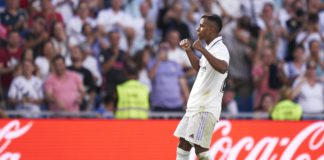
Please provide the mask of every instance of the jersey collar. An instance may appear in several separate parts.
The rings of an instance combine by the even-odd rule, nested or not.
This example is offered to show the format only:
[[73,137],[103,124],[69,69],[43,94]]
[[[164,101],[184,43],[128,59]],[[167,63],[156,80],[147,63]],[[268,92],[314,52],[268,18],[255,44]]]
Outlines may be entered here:
[[208,50],[209,49],[219,42],[222,41],[222,36],[220,36],[216,37],[209,45],[207,45]]

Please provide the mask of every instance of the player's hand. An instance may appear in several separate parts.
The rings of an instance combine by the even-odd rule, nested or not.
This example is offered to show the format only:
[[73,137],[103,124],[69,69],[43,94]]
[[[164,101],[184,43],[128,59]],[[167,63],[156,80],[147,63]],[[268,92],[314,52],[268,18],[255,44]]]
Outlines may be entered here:
[[182,47],[185,51],[186,50],[190,49],[191,45],[190,41],[188,39],[184,39],[182,40],[181,40],[179,44],[181,48]]
[[200,51],[204,48],[202,43],[201,40],[197,39],[199,40],[196,40],[193,44],[193,48],[199,51]]

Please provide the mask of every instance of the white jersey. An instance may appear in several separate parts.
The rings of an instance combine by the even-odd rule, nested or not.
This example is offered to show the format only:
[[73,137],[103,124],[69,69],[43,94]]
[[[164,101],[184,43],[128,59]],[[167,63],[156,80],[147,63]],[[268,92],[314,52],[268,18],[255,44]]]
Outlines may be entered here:
[[[214,116],[218,121],[220,116],[221,110],[221,105],[223,94],[223,89],[228,72],[223,74],[217,71],[212,67],[204,56],[202,56],[199,63],[200,67],[198,74],[192,89],[188,100],[186,114],[185,116],[190,116],[196,113],[201,112],[211,112]],[[229,53],[227,48],[222,41],[222,37],[220,36],[213,40],[210,44],[205,47],[212,55],[218,59],[225,61],[229,65]]]
[[[27,97],[33,100],[36,100],[43,99],[42,82],[42,80],[37,77],[33,76],[32,77],[31,79],[27,79],[23,76],[17,76],[13,81],[10,86],[10,88],[8,93],[8,97],[12,99],[18,100],[22,100],[23,98],[27,98]],[[40,111],[40,107],[38,105],[29,103],[25,103],[27,104],[17,104],[16,109],[18,110],[22,109],[23,110],[36,111]]]

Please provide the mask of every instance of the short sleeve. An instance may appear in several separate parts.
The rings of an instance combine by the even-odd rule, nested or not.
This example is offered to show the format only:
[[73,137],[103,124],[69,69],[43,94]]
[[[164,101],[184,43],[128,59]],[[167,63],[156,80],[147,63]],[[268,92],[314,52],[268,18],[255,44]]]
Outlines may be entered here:
[[77,73],[73,73],[73,76],[75,80],[76,84],[78,88],[79,89],[83,89],[83,83],[81,78]]
[[17,79],[14,79],[11,84],[9,89],[8,96],[9,98],[14,99],[15,99],[18,92],[17,83]]
[[43,99],[44,97],[43,88],[43,84],[41,80],[39,78],[37,81],[38,85],[39,83],[37,90],[37,94],[40,99]]
[[46,93],[53,93],[53,80],[51,75],[45,82],[44,84],[44,88]]
[[176,63],[174,63],[177,69],[177,74],[179,78],[183,77],[184,75],[184,73],[180,64]]
[[228,64],[229,64],[230,57],[229,52],[226,46],[225,45],[221,45],[221,46],[218,47],[220,48],[216,48],[214,53],[212,53],[216,58],[224,61]]

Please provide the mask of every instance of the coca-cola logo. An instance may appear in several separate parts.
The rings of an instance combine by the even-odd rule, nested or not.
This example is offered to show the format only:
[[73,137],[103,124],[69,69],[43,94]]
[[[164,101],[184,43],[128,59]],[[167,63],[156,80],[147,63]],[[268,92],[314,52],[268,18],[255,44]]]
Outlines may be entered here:
[[[216,159],[223,160],[233,160],[242,159],[237,157],[242,156],[242,152],[248,152],[243,159],[245,160],[293,160],[291,159],[298,160],[324,160],[324,154],[322,154],[318,157],[312,157],[312,151],[317,151],[323,146],[324,142],[324,121],[313,123],[306,127],[294,136],[295,135],[289,135],[294,138],[286,137],[266,136],[257,141],[252,137],[243,135],[235,144],[233,138],[229,136],[231,132],[232,128],[231,122],[227,121],[220,121],[216,126],[214,130],[214,134],[219,134],[221,137],[212,143],[210,149],[210,154],[212,158],[219,157]],[[297,151],[302,144],[307,144],[308,150],[311,152],[303,153],[297,153]],[[196,158],[195,153],[193,148],[190,154],[190,160],[195,160]],[[281,154],[274,152],[279,147],[285,148]]]
[[33,124],[33,122],[30,122],[23,126],[21,126],[20,122],[17,120],[12,120],[4,126],[5,127],[0,128],[0,160],[18,160],[21,158],[21,154],[19,152],[13,151],[8,151],[7,149],[13,140],[18,138],[25,134],[28,130],[29,131]]

